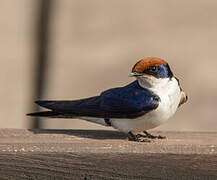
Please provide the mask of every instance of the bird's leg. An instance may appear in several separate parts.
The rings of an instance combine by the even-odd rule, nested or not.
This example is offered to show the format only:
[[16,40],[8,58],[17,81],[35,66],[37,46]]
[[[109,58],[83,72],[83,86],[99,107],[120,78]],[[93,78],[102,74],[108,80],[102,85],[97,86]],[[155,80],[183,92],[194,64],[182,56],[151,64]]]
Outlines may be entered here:
[[136,135],[131,132],[129,132],[128,135],[128,139],[129,141],[144,142],[151,142],[151,141],[145,138],[144,137],[144,136],[140,134],[136,134]]
[[165,139],[167,137],[163,136],[159,136],[161,135],[156,136],[152,135],[146,131],[144,131],[142,132],[146,135],[144,136],[151,139]]

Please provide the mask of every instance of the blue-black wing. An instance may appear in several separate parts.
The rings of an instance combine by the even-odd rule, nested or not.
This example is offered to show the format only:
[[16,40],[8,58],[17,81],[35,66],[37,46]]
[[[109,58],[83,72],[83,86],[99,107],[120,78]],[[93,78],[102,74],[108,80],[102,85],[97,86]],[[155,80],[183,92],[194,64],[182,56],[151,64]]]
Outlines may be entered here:
[[[36,103],[43,107],[45,107],[52,110],[52,111],[42,114],[42,116],[48,114],[52,117],[52,112],[53,112],[55,117],[69,117],[84,116],[102,118],[135,118],[145,114],[146,113],[157,108],[160,98],[148,90],[140,87],[137,81],[134,82],[124,87],[110,89],[100,94],[102,95],[84,99],[72,101],[37,101]],[[37,113],[29,114],[30,115],[37,116]]]
[[150,91],[141,87],[138,83],[138,81],[134,81],[134,82],[124,87],[120,88],[109,89],[101,94],[101,107],[106,113],[111,114],[118,114],[121,116],[119,117],[134,118],[143,115],[148,112],[153,110],[157,108],[160,100],[160,98],[156,95]]

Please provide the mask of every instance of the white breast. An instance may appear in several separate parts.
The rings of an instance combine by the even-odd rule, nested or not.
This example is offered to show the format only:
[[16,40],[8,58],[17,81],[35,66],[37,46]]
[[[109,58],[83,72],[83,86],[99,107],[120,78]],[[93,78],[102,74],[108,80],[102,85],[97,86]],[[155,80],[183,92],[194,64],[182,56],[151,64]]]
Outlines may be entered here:
[[170,79],[172,80],[165,79],[165,86],[159,86],[159,88],[154,88],[149,90],[151,90],[160,97],[161,100],[158,107],[155,111],[151,112],[152,116],[154,116],[155,117],[157,122],[155,123],[158,124],[159,122],[159,125],[164,122],[168,120],[176,111],[178,107],[181,97],[181,91],[177,81],[175,78]]
[[132,131],[133,132],[142,131],[154,128],[167,121],[176,111],[178,107],[181,97],[181,93],[180,88],[176,79],[174,78],[173,77],[170,81],[167,77],[166,79],[160,79],[158,83],[153,87],[147,88],[156,94],[160,97],[160,102],[158,108],[148,113],[143,116],[136,119],[113,119],[112,122],[112,126],[117,129],[121,131],[126,132]]

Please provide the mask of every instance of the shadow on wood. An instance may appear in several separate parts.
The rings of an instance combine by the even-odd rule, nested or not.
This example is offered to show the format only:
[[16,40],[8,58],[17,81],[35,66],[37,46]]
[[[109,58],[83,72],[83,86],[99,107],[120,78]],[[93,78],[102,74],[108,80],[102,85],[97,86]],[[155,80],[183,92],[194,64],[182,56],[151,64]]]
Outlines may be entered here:
[[127,139],[127,135],[124,133],[116,131],[102,130],[74,130],[56,129],[29,129],[29,131],[35,134],[63,134],[68,135],[75,136],[83,138],[100,139]]

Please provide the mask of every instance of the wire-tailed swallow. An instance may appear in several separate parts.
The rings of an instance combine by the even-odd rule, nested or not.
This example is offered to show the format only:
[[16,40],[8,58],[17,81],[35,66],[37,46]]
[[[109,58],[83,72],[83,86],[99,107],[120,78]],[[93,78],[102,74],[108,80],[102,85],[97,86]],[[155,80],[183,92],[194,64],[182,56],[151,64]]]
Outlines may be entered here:
[[181,88],[178,79],[173,74],[167,62],[160,58],[152,57],[148,57],[137,62],[133,67],[130,76],[134,77],[137,79],[126,86],[109,89],[103,92],[98,96],[91,97],[83,99],[66,101],[46,101],[42,100],[36,101],[37,104],[51,110],[41,112],[31,113],[27,115],[34,116],[57,118],[73,118],[85,120],[107,126],[112,126],[112,127],[128,134],[128,139],[133,141],[148,142],[148,138],[164,138],[161,136],[154,136],[145,131],[154,128],[167,121],[176,111],[178,107],[187,101],[187,96]]

